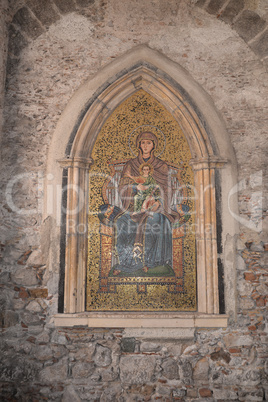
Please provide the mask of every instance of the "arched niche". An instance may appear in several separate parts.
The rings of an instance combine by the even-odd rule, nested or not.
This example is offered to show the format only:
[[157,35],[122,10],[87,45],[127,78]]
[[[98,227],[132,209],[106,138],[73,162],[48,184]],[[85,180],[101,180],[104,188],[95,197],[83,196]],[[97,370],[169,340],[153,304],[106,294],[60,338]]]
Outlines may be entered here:
[[[231,315],[235,314],[234,284],[235,280],[234,257],[230,258],[230,249],[235,246],[230,239],[236,232],[236,225],[229,215],[226,195],[235,183],[236,164],[232,148],[223,124],[210,98],[194,81],[185,70],[160,54],[142,45],[123,56],[106,67],[92,79],[79,89],[68,105],[60,121],[51,146],[48,167],[48,173],[54,169],[54,185],[65,183],[59,168],[63,169],[67,191],[67,214],[62,217],[62,232],[67,231],[62,238],[62,248],[66,247],[64,257],[61,249],[62,262],[62,274],[64,270],[64,321],[66,325],[66,315],[71,314],[69,322],[72,326],[74,315],[79,313],[82,320],[90,319],[88,314],[81,316],[85,309],[85,285],[87,250],[87,231],[79,235],[75,229],[77,225],[86,224],[87,219],[88,171],[92,162],[91,153],[97,137],[105,121],[120,104],[141,88],[162,104],[173,116],[180,126],[190,147],[192,158],[191,162],[194,172],[195,187],[199,195],[196,205],[198,228],[196,241],[197,257],[197,281],[198,311],[189,318],[193,326],[202,326],[207,321],[206,326],[226,326],[226,316],[220,315],[219,298],[219,278],[223,273],[218,271],[224,259],[225,246],[229,256],[224,271],[224,275],[227,295],[224,310]],[[55,241],[59,244],[60,234],[59,225],[54,230]],[[172,326],[184,325],[185,315],[181,322],[170,320]],[[61,325],[62,317],[58,316],[55,322]],[[205,229],[207,224],[212,228],[208,233]],[[98,315],[98,325],[103,326],[101,319]],[[127,322],[123,320],[118,326],[125,326]],[[176,314],[165,319],[178,318]],[[60,249],[56,253],[59,260]],[[235,200],[232,208],[236,209]],[[131,322],[130,326],[138,325]],[[213,316],[213,321],[207,320]]]

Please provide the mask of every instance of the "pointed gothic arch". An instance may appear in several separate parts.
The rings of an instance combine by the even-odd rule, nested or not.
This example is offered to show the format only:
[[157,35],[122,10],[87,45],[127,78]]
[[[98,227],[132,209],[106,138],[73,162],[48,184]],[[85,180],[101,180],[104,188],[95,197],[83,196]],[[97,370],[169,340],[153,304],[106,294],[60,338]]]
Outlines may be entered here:
[[[156,99],[170,112],[181,127],[190,147],[196,187],[199,195],[196,209],[198,225],[197,250],[197,278],[198,310],[193,318],[194,325],[200,326],[201,313],[205,317],[216,317],[221,327],[227,316],[219,316],[219,263],[223,259],[222,244],[227,233],[232,234],[236,232],[235,223],[228,218],[228,229],[225,222],[221,228],[221,216],[228,217],[227,204],[224,197],[235,182],[235,158],[225,129],[209,97],[194,81],[185,70],[156,52],[142,45],[108,66],[93,79],[88,81],[78,92],[71,101],[59,125],[49,157],[49,166],[58,170],[60,165],[64,170],[64,175],[67,179],[67,213],[62,222],[66,232],[62,244],[66,242],[66,254],[61,253],[64,276],[64,313],[75,314],[85,312],[85,284],[87,253],[87,231],[79,235],[75,228],[79,225],[87,223],[88,170],[93,161],[90,156],[97,137],[104,123],[117,106],[141,88]],[[235,314],[235,305],[227,297],[226,312]],[[234,273],[227,267],[225,271],[225,281]],[[204,227],[209,224],[213,228],[208,235]],[[60,182],[60,173],[54,178]],[[227,282],[226,287],[230,297],[230,289]],[[218,188],[218,199],[216,202],[216,188]],[[54,147],[58,142],[58,147],[56,152]],[[54,164],[58,159],[58,167]],[[200,322],[196,322],[198,315]],[[217,326],[214,319],[213,326]]]

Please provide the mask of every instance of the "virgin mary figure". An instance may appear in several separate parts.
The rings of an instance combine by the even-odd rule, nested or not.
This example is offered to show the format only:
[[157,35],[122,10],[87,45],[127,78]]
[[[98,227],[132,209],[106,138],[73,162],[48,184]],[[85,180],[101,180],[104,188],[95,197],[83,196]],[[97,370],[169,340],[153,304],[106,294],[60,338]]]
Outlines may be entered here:
[[138,156],[128,161],[124,166],[119,184],[119,194],[123,207],[122,212],[118,214],[114,222],[115,226],[115,237],[114,246],[117,263],[112,268],[109,276],[175,276],[172,266],[172,225],[180,216],[177,211],[171,210],[169,199],[168,176],[168,164],[154,155],[158,145],[157,136],[150,132],[142,132],[137,136],[136,145],[138,152]]

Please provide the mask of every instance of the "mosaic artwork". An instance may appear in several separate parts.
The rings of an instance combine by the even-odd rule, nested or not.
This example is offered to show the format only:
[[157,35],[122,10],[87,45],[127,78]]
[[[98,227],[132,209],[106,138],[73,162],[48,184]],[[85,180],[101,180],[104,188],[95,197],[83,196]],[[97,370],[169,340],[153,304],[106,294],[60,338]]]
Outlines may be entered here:
[[87,311],[196,311],[196,264],[194,223],[195,217],[193,172],[189,162],[191,158],[190,149],[183,133],[173,116],[156,100],[141,89],[125,101],[116,109],[105,123],[95,143],[92,155],[94,162],[90,170],[88,267],[87,272]]

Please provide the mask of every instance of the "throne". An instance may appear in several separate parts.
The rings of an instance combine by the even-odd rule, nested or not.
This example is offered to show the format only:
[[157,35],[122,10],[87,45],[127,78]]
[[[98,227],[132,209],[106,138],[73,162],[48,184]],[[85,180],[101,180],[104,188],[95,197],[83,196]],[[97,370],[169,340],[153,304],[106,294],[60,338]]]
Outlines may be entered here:
[[181,218],[172,225],[172,267],[174,272],[174,276],[125,277],[111,276],[110,272],[112,268],[117,262],[117,256],[113,249],[114,226],[113,221],[117,214],[122,211],[122,204],[119,195],[119,183],[122,173],[126,161],[116,161],[109,163],[111,174],[104,184],[102,191],[102,196],[104,201],[104,205],[100,209],[99,217],[100,221],[100,257],[99,286],[99,292],[110,293],[116,293],[118,285],[136,284],[138,293],[147,293],[147,285],[166,285],[169,293],[182,293],[184,290],[184,251],[185,223],[190,218],[189,211],[189,207],[186,203],[187,197],[187,187],[183,182],[181,178],[181,172],[183,168],[179,168],[175,165],[169,164],[168,178],[170,193],[168,196],[171,208],[178,211],[178,206],[181,213]]

